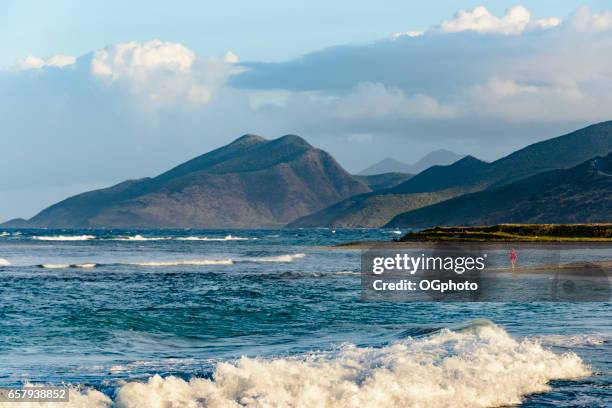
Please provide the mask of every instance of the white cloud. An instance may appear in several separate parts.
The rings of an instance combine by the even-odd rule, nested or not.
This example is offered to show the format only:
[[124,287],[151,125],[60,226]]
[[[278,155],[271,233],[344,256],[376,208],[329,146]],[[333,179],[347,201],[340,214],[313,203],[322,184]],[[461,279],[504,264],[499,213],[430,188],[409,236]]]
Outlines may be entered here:
[[29,56],[19,63],[18,67],[23,70],[36,69],[41,69],[45,67],[53,67],[62,68],[70,66],[75,64],[76,58],[72,56],[62,55],[55,55],[45,60],[41,58],[33,56]]
[[533,27],[543,29],[554,27],[562,22],[558,19],[553,17],[532,21],[530,12],[524,6],[514,6],[506,10],[505,15],[500,18],[496,17],[483,6],[479,6],[470,11],[461,10],[455,15],[453,19],[442,22],[439,26],[434,28],[434,31],[439,31],[449,33],[453,33],[467,31],[472,31],[482,33],[489,33],[509,35],[519,35],[527,29]]
[[96,52],[91,64],[92,71],[95,75],[106,76],[116,79],[124,77],[132,77],[145,74],[152,71],[165,71],[185,73],[189,72],[196,58],[196,53],[179,43],[165,42],[156,39],[142,44],[135,42],[121,43]]
[[350,119],[402,117],[423,118],[448,118],[453,116],[457,113],[448,106],[443,106],[433,98],[426,95],[417,94],[413,95],[408,95],[399,88],[385,86],[384,84],[367,82],[358,84],[351,92],[331,103],[338,118]]
[[612,11],[604,11],[600,13],[596,13],[586,6],[582,6],[571,16],[571,22],[575,28],[579,31],[589,32],[611,30],[612,28]]
[[533,23],[534,26],[540,29],[547,29],[559,26],[562,22],[559,18],[553,17],[543,19],[535,20]]
[[231,64],[234,64],[239,62],[239,59],[237,55],[230,51],[229,51],[225,54],[224,59],[224,61]]
[[156,105],[185,101],[202,104],[210,102],[215,90],[221,86],[227,77],[237,71],[232,65],[238,62],[238,57],[229,51],[223,58],[198,58],[194,51],[179,43],[165,42],[156,39],[144,43],[130,42],[117,44],[96,52],[90,64],[92,73],[95,77],[125,86],[134,94],[144,96],[148,101]]
[[410,37],[414,38],[423,36],[425,32],[421,31],[407,31],[405,32],[401,32],[393,33],[391,37],[395,39],[403,37]]

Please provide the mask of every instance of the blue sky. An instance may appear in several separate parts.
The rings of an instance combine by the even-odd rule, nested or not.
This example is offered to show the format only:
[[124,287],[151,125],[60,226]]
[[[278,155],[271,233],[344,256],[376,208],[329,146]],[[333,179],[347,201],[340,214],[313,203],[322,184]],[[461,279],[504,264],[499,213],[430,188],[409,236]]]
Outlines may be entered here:
[[500,15],[507,8],[516,4],[524,5],[538,18],[549,16],[565,17],[581,5],[589,5],[594,9],[605,9],[609,2],[602,0],[583,1],[567,0],[507,1],[410,1],[400,0],[382,1],[313,0],[305,2],[229,0],[220,2],[191,0],[187,1],[79,1],[10,0],[4,2],[0,20],[1,64],[10,64],[29,55],[45,56],[58,54],[81,55],[104,46],[129,40],[144,41],[156,38],[183,43],[201,54],[217,54],[232,50],[246,60],[282,60],[296,57],[305,53],[336,44],[371,42],[396,32],[412,30],[422,31],[450,16],[460,9],[471,9],[483,3],[493,14]]
[[148,2],[4,1],[0,24],[0,134],[2,154],[0,186],[0,220],[29,216],[66,196],[130,179],[155,175],[179,163],[227,143],[245,133],[255,133],[272,138],[293,132],[333,154],[349,171],[356,172],[388,156],[411,163],[434,149],[445,148],[491,161],[528,144],[559,135],[598,121],[612,119],[612,6],[603,1],[525,1],[521,3],[485,0],[478,2],[437,1],[423,2],[393,1],[380,2],[316,1],[293,5],[286,2]]

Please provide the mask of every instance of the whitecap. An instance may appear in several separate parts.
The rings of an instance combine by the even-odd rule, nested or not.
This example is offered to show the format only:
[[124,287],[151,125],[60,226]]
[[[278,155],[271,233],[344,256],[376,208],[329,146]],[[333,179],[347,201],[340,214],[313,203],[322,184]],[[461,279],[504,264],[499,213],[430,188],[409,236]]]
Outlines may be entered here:
[[265,257],[253,258],[248,258],[247,261],[252,262],[273,263],[277,262],[280,263],[285,263],[292,262],[297,259],[300,259],[306,256],[306,255],[302,253],[296,254],[291,254],[276,256]]
[[49,269],[59,269],[70,268],[71,265],[69,264],[42,264],[38,265],[40,268]]
[[10,266],[11,264],[7,259],[1,258],[0,259],[0,266]]
[[142,266],[158,267],[171,266],[197,266],[220,265],[233,265],[233,259],[204,259],[202,260],[192,259],[190,260],[183,260],[161,261],[148,261],[131,263],[131,265]]
[[566,347],[593,346],[599,346],[611,340],[609,337],[602,334],[594,333],[590,333],[588,334],[551,334],[538,336],[535,338],[543,344],[551,346]]
[[542,347],[539,342],[527,339],[517,341],[501,328],[494,325],[482,325],[470,331],[456,332],[446,329],[426,337],[404,339],[380,348],[370,348],[347,344],[337,351],[298,357],[265,359],[243,357],[236,362],[218,363],[211,379],[195,378],[188,381],[172,376],[164,378],[156,375],[143,382],[128,382],[117,389],[115,404],[121,407],[170,406],[197,406],[203,400],[210,407],[253,407],[274,406],[327,407],[348,408],[370,406],[383,408],[401,406],[438,407],[478,407],[518,405],[526,395],[550,390],[549,381],[580,378],[591,374],[590,370],[577,355],[570,353],[559,355]]
[[55,236],[34,236],[31,238],[35,240],[48,241],[83,241],[88,240],[95,239],[96,237],[92,235],[86,235],[70,236],[59,235]]
[[89,269],[98,267],[96,263],[82,263],[80,264],[75,264],[71,265],[71,267],[78,268]]
[[138,235],[121,237],[112,238],[112,240],[119,241],[154,241],[169,240],[172,238],[168,237],[145,237],[139,234],[136,234]]
[[360,276],[361,274],[360,272],[352,271],[337,271],[339,272],[334,272],[335,275],[352,276]]
[[253,240],[258,239],[256,238],[241,237],[237,236],[228,235],[224,237],[205,237],[207,236],[201,237],[197,236],[179,237],[175,238],[176,240],[187,241],[236,241]]
[[0,233],[0,237],[4,237],[12,235],[11,234],[5,231],[1,232]]

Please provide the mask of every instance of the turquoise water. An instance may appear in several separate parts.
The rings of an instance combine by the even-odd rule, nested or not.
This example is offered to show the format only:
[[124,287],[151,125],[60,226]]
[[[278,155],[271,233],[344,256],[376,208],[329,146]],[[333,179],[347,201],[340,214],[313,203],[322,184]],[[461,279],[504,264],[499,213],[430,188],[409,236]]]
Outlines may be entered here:
[[[320,246],[355,240],[388,240],[399,235],[393,230],[318,230],[172,231],[11,230],[0,234],[0,384],[20,385],[25,383],[68,384],[74,389],[73,403],[84,397],[84,406],[152,406],[149,399],[174,401],[175,406],[232,406],[318,406],[322,405],[355,406],[376,399],[378,406],[411,405],[420,397],[424,406],[475,406],[474,393],[484,394],[483,405],[561,406],[604,406],[611,401],[612,337],[610,303],[401,303],[360,301],[359,251],[325,249]],[[573,251],[570,258],[607,259],[604,251],[582,254]],[[411,389],[411,384],[419,385],[419,394]]]

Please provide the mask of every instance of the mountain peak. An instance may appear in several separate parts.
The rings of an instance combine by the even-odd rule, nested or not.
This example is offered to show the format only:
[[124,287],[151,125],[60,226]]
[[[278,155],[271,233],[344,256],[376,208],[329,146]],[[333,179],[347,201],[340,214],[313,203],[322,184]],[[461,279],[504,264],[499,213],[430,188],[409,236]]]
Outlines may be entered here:
[[486,163],[486,162],[475,157],[471,155],[467,155],[465,156],[454,163],[452,164],[454,165],[467,164],[482,163]]
[[252,144],[259,143],[268,141],[267,140],[267,139],[261,136],[254,134],[250,134],[250,133],[241,136],[229,144],[232,145],[236,145],[241,144],[239,145]]
[[427,154],[416,162],[412,164],[407,164],[392,158],[386,158],[360,172],[359,175],[370,175],[387,173],[392,172],[396,172],[410,174],[417,174],[432,166],[439,165],[448,165],[453,163],[462,158],[463,156],[445,149],[437,149]]
[[312,147],[306,140],[299,136],[292,134],[289,134],[282,136],[277,139],[274,140],[275,143],[280,144],[285,144],[289,145],[302,146],[308,148]]

